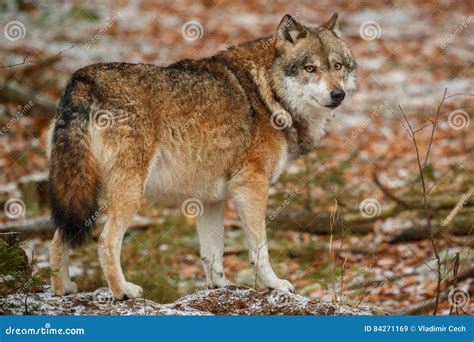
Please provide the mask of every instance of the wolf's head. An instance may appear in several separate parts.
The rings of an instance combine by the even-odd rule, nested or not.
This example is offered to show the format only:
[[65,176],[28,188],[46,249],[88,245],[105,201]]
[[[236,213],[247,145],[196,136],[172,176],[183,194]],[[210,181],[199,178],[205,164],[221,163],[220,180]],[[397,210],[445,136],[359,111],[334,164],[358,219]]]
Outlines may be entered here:
[[292,110],[301,115],[308,114],[324,108],[332,109],[338,107],[344,99],[347,92],[356,88],[356,62],[350,50],[340,37],[340,33],[338,29],[338,16],[336,12],[327,23],[315,28],[304,26],[296,21],[291,15],[285,15],[279,25],[276,35],[276,45],[277,56],[271,68],[271,75],[272,83],[279,97],[285,101]]

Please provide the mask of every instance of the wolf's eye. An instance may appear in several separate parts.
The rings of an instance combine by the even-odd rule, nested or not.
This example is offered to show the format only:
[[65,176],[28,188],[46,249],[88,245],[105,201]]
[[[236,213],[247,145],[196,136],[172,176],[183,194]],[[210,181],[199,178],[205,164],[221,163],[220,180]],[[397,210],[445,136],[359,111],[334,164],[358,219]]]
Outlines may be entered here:
[[316,67],[309,65],[304,67],[305,71],[309,73],[313,73],[316,72]]
[[342,69],[342,64],[340,63],[335,63],[334,66],[336,70],[338,70]]

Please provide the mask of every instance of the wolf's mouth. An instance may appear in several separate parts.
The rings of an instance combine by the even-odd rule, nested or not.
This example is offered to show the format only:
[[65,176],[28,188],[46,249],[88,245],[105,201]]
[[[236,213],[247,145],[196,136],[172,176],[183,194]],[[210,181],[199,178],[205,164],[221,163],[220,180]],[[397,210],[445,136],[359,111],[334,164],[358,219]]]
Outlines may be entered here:
[[342,102],[343,101],[339,102],[332,103],[328,105],[327,105],[320,103],[316,97],[313,96],[310,98],[320,105],[324,107],[334,109],[338,107]]

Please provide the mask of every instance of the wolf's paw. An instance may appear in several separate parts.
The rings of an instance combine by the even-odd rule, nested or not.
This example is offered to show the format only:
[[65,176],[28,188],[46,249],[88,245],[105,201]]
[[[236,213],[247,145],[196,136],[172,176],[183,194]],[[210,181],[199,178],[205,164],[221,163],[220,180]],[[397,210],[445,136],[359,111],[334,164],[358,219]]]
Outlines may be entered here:
[[209,289],[222,288],[233,285],[235,285],[224,277],[226,276],[217,279],[213,279],[213,281],[208,280],[207,283],[207,285]]
[[65,294],[74,294],[78,292],[78,287],[76,283],[71,281],[67,281],[64,287],[65,289]]
[[266,285],[268,288],[282,291],[290,293],[295,293],[295,289],[293,285],[288,281],[283,279],[277,279]]
[[60,296],[62,296],[70,294],[74,294],[78,292],[78,288],[76,283],[69,280],[67,281],[66,281],[62,284],[58,286],[55,286],[55,282],[52,282],[52,291],[55,295]]
[[127,282],[124,288],[124,297],[126,297],[121,299],[124,299],[129,298],[127,299],[139,298],[142,296],[143,292],[143,288],[130,282]]

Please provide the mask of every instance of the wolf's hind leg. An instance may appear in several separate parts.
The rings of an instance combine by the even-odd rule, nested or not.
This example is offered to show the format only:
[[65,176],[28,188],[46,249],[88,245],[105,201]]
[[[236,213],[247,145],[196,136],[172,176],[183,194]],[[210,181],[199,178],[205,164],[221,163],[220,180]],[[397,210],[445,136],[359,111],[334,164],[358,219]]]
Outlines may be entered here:
[[197,227],[200,244],[200,252],[206,275],[206,280],[208,288],[224,287],[231,284],[226,278],[223,267],[224,237],[224,205],[223,201],[218,203],[206,204],[204,206],[202,215],[197,218]]
[[136,179],[125,180],[115,187],[109,193],[109,216],[99,239],[98,246],[98,250],[99,260],[111,291],[116,299],[137,298],[141,296],[143,291],[141,287],[126,281],[121,266],[120,257],[123,237],[134,215],[139,209],[143,193],[143,179]]
[[51,277],[52,290],[55,295],[64,295],[73,293],[77,293],[77,285],[70,280],[69,269],[69,249],[66,243],[64,243],[60,235],[59,230],[56,230],[50,246],[50,255]]

